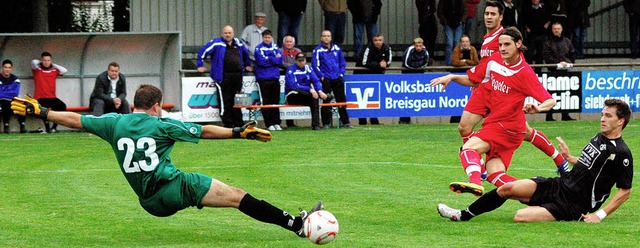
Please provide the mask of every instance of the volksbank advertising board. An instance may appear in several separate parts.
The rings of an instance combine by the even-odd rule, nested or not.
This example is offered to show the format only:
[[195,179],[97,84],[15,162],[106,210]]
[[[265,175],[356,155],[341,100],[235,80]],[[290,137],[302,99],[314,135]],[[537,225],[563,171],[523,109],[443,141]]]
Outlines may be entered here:
[[[433,87],[429,86],[429,81],[446,73],[428,73],[426,74],[362,74],[345,76],[345,92],[349,116],[353,118],[364,117],[440,116],[453,116],[461,114],[471,95],[470,88],[452,82],[444,90],[441,86]],[[600,113],[606,99],[613,98],[621,99],[628,103],[633,111],[640,111],[640,71],[623,70],[619,71],[568,71],[546,72],[538,75],[540,83],[548,90],[557,103],[552,111],[563,111],[593,113]],[[203,122],[220,121],[220,106],[217,89],[209,77],[182,78],[183,120],[193,122]],[[308,107],[289,107],[280,109],[281,119],[311,119]],[[243,80],[243,91],[250,97],[253,104],[260,104],[260,95],[253,76],[245,76]],[[284,104],[284,78],[281,76],[281,103]],[[243,109],[245,121],[249,118],[248,111]],[[532,98],[526,102],[536,102]],[[261,119],[259,112],[256,118]]]

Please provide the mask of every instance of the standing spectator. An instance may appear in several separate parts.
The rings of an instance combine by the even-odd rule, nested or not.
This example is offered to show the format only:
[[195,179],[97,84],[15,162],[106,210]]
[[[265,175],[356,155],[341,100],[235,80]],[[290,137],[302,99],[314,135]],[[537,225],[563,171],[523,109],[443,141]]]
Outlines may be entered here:
[[341,46],[343,44],[345,35],[346,27],[346,20],[347,0],[318,0],[324,15],[324,30],[330,31],[334,38],[333,39],[334,43]]
[[[567,30],[563,30],[563,37],[571,37],[571,30],[574,30],[568,24],[567,5],[565,0],[548,0],[544,2],[550,4],[550,23],[558,22]],[[548,35],[552,35],[551,27],[548,27]],[[568,0],[571,1],[577,1],[575,0]]]
[[453,49],[457,44],[457,42],[463,34],[464,24],[467,18],[467,10],[466,3],[461,0],[440,0],[438,4],[438,11],[437,11],[440,22],[444,29],[446,45],[445,50],[445,61],[447,66],[451,66],[451,56]]
[[235,94],[242,92],[242,79],[244,71],[252,71],[251,63],[249,59],[249,52],[246,45],[239,39],[234,37],[234,32],[232,26],[225,26],[222,30],[222,36],[211,40],[199,50],[196,61],[199,73],[205,72],[204,60],[207,56],[211,56],[211,65],[210,76],[218,88],[218,93],[220,97],[220,114],[224,127],[240,127],[244,125],[243,123],[241,110],[233,107],[235,100]]
[[[467,221],[476,216],[496,209],[505,203],[507,199],[513,199],[530,206],[523,209],[518,210],[513,219],[518,222],[569,221],[601,222],[630,198],[633,176],[633,162],[632,153],[622,137],[622,131],[627,125],[631,117],[631,111],[629,107],[624,101],[617,99],[609,99],[604,101],[604,107],[601,114],[600,123],[600,133],[596,134],[584,147],[578,158],[572,156],[566,143],[559,137],[559,147],[564,157],[574,165],[574,169],[569,173],[556,178],[537,177],[515,181],[493,190],[479,198],[466,209],[462,210],[451,208],[444,204],[438,204],[437,209],[441,216],[456,221]],[[608,202],[614,184],[618,189]]]
[[640,36],[639,38],[640,32],[640,0],[624,0],[623,5],[626,12],[629,16],[629,20],[630,46],[632,59],[636,59],[640,54]]
[[[6,59],[2,63],[2,75],[0,78],[0,112],[2,112],[2,120],[4,124],[4,133],[10,133],[10,119],[13,114],[11,110],[11,102],[13,98],[18,96],[20,89],[20,82],[18,78],[12,73],[13,69],[13,65],[11,60]],[[17,115],[20,126],[20,133],[26,133],[25,120],[25,116]]]
[[466,66],[474,66],[479,63],[477,50],[471,44],[468,35],[463,35],[460,39],[459,45],[454,48],[452,58],[452,65],[457,67]]
[[266,19],[266,14],[262,12],[256,12],[254,15],[254,24],[249,25],[245,27],[241,34],[241,38],[247,46],[247,48],[249,51],[251,61],[256,61],[253,53],[258,44],[262,43],[262,32],[268,28],[264,26]]
[[575,55],[576,59],[585,59],[585,48],[587,32],[588,27],[590,27],[590,23],[588,13],[588,9],[591,3],[591,0],[575,0],[573,1],[569,1],[569,6],[568,7],[571,11],[568,12],[570,25],[573,27],[573,45],[575,49]]
[[[553,36],[550,36],[545,43],[543,51],[543,57],[546,64],[557,64],[557,69],[567,69],[569,65],[575,62],[574,49],[570,40],[562,35],[563,31],[562,23],[556,22],[552,24],[552,30]],[[567,121],[576,120],[569,116],[568,112],[562,110],[562,120]],[[546,112],[546,121],[554,121],[552,112]],[[556,70],[556,68],[550,68],[551,71]]]
[[124,115],[108,114],[109,118],[104,118],[70,112],[51,111],[32,101],[13,101],[12,106],[13,111],[24,116],[28,111],[32,115],[58,123],[71,128],[83,129],[105,140],[112,148],[123,175],[136,195],[140,206],[148,213],[157,217],[169,217],[188,207],[235,208],[244,214],[262,222],[273,224],[294,232],[301,237],[305,237],[302,226],[309,213],[324,208],[320,200],[310,212],[300,210],[300,216],[295,216],[262,200],[257,199],[245,191],[203,174],[192,172],[184,172],[177,168],[169,156],[176,142],[186,142],[197,143],[202,139],[252,139],[265,142],[271,141],[272,136],[270,132],[255,127],[256,121],[232,129],[211,125],[202,125],[184,122],[170,118],[162,118],[162,92],[156,87],[145,84],[138,88],[134,97],[134,114]]
[[[260,89],[262,104],[280,104],[280,76],[279,67],[283,61],[283,57],[281,51],[273,41],[271,30],[268,29],[262,32],[263,42],[256,47],[254,53],[256,61],[255,72],[255,77]],[[263,108],[262,111],[265,125],[270,130],[282,130],[280,123],[281,122],[279,109],[275,108]]]
[[347,4],[352,16],[352,20],[354,27],[354,60],[359,62],[361,58],[360,55],[363,48],[363,35],[366,27],[367,40],[367,44],[371,43],[374,35],[378,34],[377,20],[380,13],[382,4],[380,0],[348,0]]
[[[384,43],[384,36],[378,34],[373,37],[373,42],[368,44],[367,48],[363,51],[361,63],[360,61],[359,65],[370,69],[364,72],[366,73],[377,74],[384,74],[387,68],[391,65],[392,59],[392,52],[390,46]],[[378,118],[372,117],[369,124],[376,125],[380,124]],[[367,123],[366,118],[359,118],[359,125],[366,125]]]
[[[419,34],[422,39],[426,42],[425,45],[427,50],[430,55],[435,57],[435,45],[438,31],[436,17],[436,0],[416,0],[415,3],[418,11],[419,25]],[[429,60],[429,65],[433,65],[433,58],[431,57]]]
[[513,0],[503,0],[502,4],[504,5],[504,10],[503,15],[502,26],[505,28],[513,26],[515,27],[519,27],[518,24],[519,17],[518,16],[518,9],[513,2]]
[[[345,88],[344,83],[344,76],[346,72],[346,62],[342,51],[339,45],[332,43],[331,31],[324,30],[321,35],[321,44],[315,47],[312,53],[312,66],[314,71],[321,82],[326,94],[332,94],[337,102],[346,102]],[[332,116],[331,107],[323,107],[321,112],[322,116],[323,128],[329,128]],[[338,109],[341,123],[348,128],[354,128],[350,123],[348,114],[345,106],[340,106]],[[325,97],[321,97],[327,104],[331,99]]]
[[476,25],[476,18],[477,6],[480,2],[480,0],[466,0],[467,14],[467,18],[464,25],[464,30],[463,34],[467,35],[468,36],[472,36],[472,32],[475,33]]
[[94,88],[90,98],[90,105],[93,111],[93,116],[100,116],[105,113],[114,112],[124,114],[131,113],[131,109],[127,100],[126,99],[127,94],[126,89],[126,77],[119,71],[120,69],[119,64],[115,62],[111,62],[108,66],[108,70],[102,73],[96,78]]
[[285,75],[285,84],[286,102],[289,104],[301,104],[309,107],[311,112],[311,116],[312,130],[321,130],[319,112],[318,98],[327,99],[327,95],[322,90],[322,85],[315,72],[306,63],[306,57],[301,53],[296,55],[296,63],[289,67]]
[[[35,89],[34,94],[34,98],[38,100],[39,104],[41,105],[57,111],[66,111],[66,104],[56,96],[56,80],[58,76],[64,75],[67,71],[67,69],[52,62],[52,55],[48,52],[41,52],[41,60],[34,59],[31,63],[32,72],[34,79]],[[45,130],[40,131],[43,133],[53,133],[57,132],[57,123],[53,123],[51,128],[48,120],[44,119]]]
[[526,58],[529,63],[541,64],[543,61],[542,53],[544,44],[547,36],[547,28],[550,23],[550,12],[546,5],[540,2],[540,0],[532,0],[531,5],[528,5],[523,8],[523,17],[525,29],[525,45],[528,49],[526,54]]
[[285,36],[290,35],[297,39],[302,16],[306,10],[307,0],[272,0],[272,4],[274,9],[278,14],[278,28],[277,43],[278,47],[283,47],[283,40]]
[[[428,65],[429,59],[429,54],[424,45],[424,42],[422,38],[416,38],[413,40],[413,44],[406,49],[403,54],[403,60],[402,66],[410,70],[402,70],[402,74],[409,73],[424,73],[424,68]],[[411,117],[399,117],[399,124],[411,124]]]
[[[295,39],[292,35],[288,35],[284,37],[283,42],[284,46],[282,48],[283,62],[281,66],[284,70],[285,74],[287,70],[292,65],[294,65],[296,61],[295,56],[303,52],[300,49],[295,47]],[[286,122],[287,127],[296,127],[293,119],[287,119]]]

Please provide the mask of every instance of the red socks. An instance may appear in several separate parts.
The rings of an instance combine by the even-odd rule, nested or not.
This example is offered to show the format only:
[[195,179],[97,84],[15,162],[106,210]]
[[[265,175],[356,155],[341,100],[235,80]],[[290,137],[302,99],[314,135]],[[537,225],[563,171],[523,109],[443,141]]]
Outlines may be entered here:
[[480,163],[481,158],[479,154],[475,150],[471,149],[463,149],[460,153],[460,158],[463,168],[469,177],[469,182],[479,185],[482,185],[481,180],[481,161]]
[[509,182],[515,181],[518,179],[514,177],[507,174],[503,171],[499,171],[488,175],[487,180],[488,181],[493,184],[497,187],[499,187]]
[[546,136],[545,134],[535,129],[533,129],[528,141],[532,143],[532,144],[554,160],[554,162],[557,166],[561,165],[564,161],[564,159]]

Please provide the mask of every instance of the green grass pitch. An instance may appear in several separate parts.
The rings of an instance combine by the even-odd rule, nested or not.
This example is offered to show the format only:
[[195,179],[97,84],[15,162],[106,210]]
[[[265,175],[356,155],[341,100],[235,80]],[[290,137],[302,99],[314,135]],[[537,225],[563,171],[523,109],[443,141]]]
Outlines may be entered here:
[[[454,124],[430,124],[426,125],[388,125],[314,131],[304,128],[274,132],[274,139],[268,143],[243,140],[202,140],[200,144],[180,143],[174,147],[172,159],[182,171],[203,173],[246,190],[257,197],[297,215],[298,208],[308,209],[318,200],[323,200],[327,209],[339,219],[340,232],[335,240],[326,246],[341,247],[559,247],[638,247],[640,197],[634,192],[626,203],[601,224],[570,222],[523,224],[512,223],[515,210],[526,206],[510,200],[502,208],[464,223],[451,222],[438,216],[436,205],[442,202],[454,207],[465,207],[476,198],[467,194],[456,194],[448,190],[449,182],[467,179],[456,155],[461,142]],[[147,214],[139,205],[136,196],[123,177],[108,144],[95,136],[81,132],[52,134],[21,134],[0,135],[0,247],[75,247],[80,246],[141,247],[311,247],[315,245],[277,226],[258,222],[234,209],[186,209],[171,217],[160,218]],[[557,144],[554,137],[562,135],[575,156],[599,128],[598,121],[578,121],[574,122],[538,122],[531,125],[545,133]],[[515,177],[555,176],[555,167],[550,159],[526,141],[516,152],[510,172]],[[638,157],[640,131],[634,119],[626,129],[623,136],[631,149]],[[489,190],[495,187],[485,182],[485,187]]]

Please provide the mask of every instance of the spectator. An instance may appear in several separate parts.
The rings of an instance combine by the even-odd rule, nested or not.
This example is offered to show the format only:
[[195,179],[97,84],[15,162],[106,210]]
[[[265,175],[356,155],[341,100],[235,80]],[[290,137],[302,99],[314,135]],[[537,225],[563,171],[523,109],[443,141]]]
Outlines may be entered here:
[[[412,45],[407,48],[403,54],[403,67],[410,70],[402,70],[402,74],[409,73],[424,73],[424,68],[428,65],[429,59],[429,54],[424,45],[424,42],[422,38],[415,38]],[[411,117],[399,117],[399,124],[411,124]]]
[[584,59],[585,48],[587,32],[588,27],[590,27],[590,23],[588,13],[588,9],[591,3],[591,0],[576,0],[572,1],[568,1],[569,5],[568,9],[570,9],[573,11],[569,11],[569,20],[574,32],[573,35],[573,43],[575,50],[575,55],[576,59]]
[[518,10],[512,0],[503,0],[502,4],[504,5],[503,19],[501,23],[504,28],[511,27],[511,26],[518,27],[518,17]]
[[452,62],[451,57],[453,49],[456,45],[463,33],[464,24],[467,18],[467,7],[463,0],[441,0],[438,4],[438,11],[437,11],[440,22],[444,29],[446,45],[445,50],[445,61],[447,66],[450,66]]
[[[13,69],[13,65],[11,60],[6,59],[2,63],[2,75],[0,78],[0,112],[2,112],[2,120],[4,124],[4,133],[10,133],[10,119],[13,114],[11,110],[11,102],[13,98],[18,96],[20,89],[20,82],[18,78],[12,73]],[[17,115],[20,126],[20,133],[26,133],[25,120],[25,116]]]
[[[558,22],[567,30],[563,30],[563,37],[571,37],[571,32],[568,30],[572,30],[572,27],[569,26],[567,13],[566,2],[565,0],[548,0],[544,2],[550,4],[550,23]],[[548,27],[548,35],[552,35],[551,27]],[[568,0],[571,1],[577,1],[575,0]]]
[[272,0],[272,4],[274,9],[278,14],[278,29],[277,42],[278,47],[283,47],[283,40],[285,36],[290,35],[297,39],[300,25],[302,17],[306,9],[307,4],[307,0]]
[[480,2],[480,0],[466,0],[467,14],[467,18],[464,25],[464,29],[463,34],[467,35],[468,36],[472,36],[472,32],[475,32],[476,26],[476,20],[477,6]]
[[241,38],[247,46],[247,48],[249,51],[251,61],[256,61],[253,53],[258,44],[262,43],[262,32],[268,28],[264,26],[266,19],[266,14],[262,12],[256,12],[254,15],[254,24],[249,25],[245,27],[241,35]]
[[235,100],[235,94],[242,92],[242,79],[244,71],[253,71],[249,57],[250,53],[241,39],[235,38],[233,28],[229,26],[225,26],[222,30],[222,36],[213,39],[200,49],[197,55],[196,61],[199,73],[205,72],[204,60],[207,56],[211,56],[211,65],[210,76],[218,89],[218,93],[220,98],[220,116],[225,127],[240,127],[244,125],[241,110],[233,107]]
[[[279,67],[283,61],[283,57],[281,51],[273,41],[271,30],[268,29],[262,32],[263,42],[255,48],[254,55],[256,60],[255,73],[255,77],[260,89],[261,96],[263,104],[280,104],[280,78]],[[263,108],[262,111],[265,125],[270,130],[282,130],[280,124],[281,122],[279,109],[275,108]]]
[[366,27],[367,43],[371,43],[374,35],[378,33],[377,21],[380,13],[382,4],[381,0],[348,0],[347,2],[348,8],[352,15],[352,20],[354,27],[354,61],[360,61],[360,55],[363,48],[363,34]]
[[[296,45],[295,41],[295,37],[288,35],[284,37],[283,42],[284,46],[282,47],[283,63],[280,67],[284,69],[284,72],[286,72],[288,68],[295,64],[296,61],[295,58],[296,55],[302,53],[302,51],[294,46]],[[296,126],[293,119],[287,119],[286,122],[287,127],[294,127]]]
[[[35,89],[34,94],[34,98],[37,99],[40,105],[44,106],[57,111],[66,111],[66,104],[56,96],[56,80],[58,76],[64,75],[67,71],[67,69],[52,62],[52,55],[48,52],[41,52],[41,60],[34,59],[31,63],[32,72],[34,79]],[[45,130],[41,130],[41,133],[53,133],[57,132],[57,123],[54,123],[50,128],[49,121],[45,119],[44,122]]]
[[[346,102],[346,98],[344,84],[344,75],[346,72],[346,62],[342,51],[339,45],[332,43],[331,31],[326,30],[321,33],[321,44],[315,47],[312,54],[312,66],[314,71],[322,84],[322,88],[329,94],[333,94],[333,98],[338,102]],[[323,107],[321,112],[322,116],[323,128],[329,128],[332,116],[331,107]],[[346,110],[346,106],[340,106],[338,109],[341,123],[348,128],[353,128],[349,121],[349,117]],[[326,104],[332,99],[321,97]]]
[[[384,74],[385,70],[389,67],[392,61],[392,52],[390,46],[384,43],[384,36],[378,34],[373,37],[373,42],[368,44],[367,48],[363,52],[362,59],[358,64],[369,69],[369,70],[362,72],[373,74]],[[374,118],[370,118],[370,124],[375,125],[380,124],[378,118],[372,117]],[[366,125],[367,123],[366,118],[359,118],[359,125]]]
[[543,61],[542,53],[544,44],[546,40],[546,30],[550,23],[550,12],[546,5],[540,2],[540,0],[532,0],[531,5],[526,6],[523,9],[523,17],[525,29],[525,45],[528,49],[525,55],[528,63],[532,63],[541,64]]
[[452,65],[457,67],[466,66],[474,66],[479,63],[477,50],[471,44],[468,36],[464,35],[460,38],[460,44],[454,48],[452,58]]
[[307,106],[310,108],[311,114],[312,130],[321,130],[319,116],[319,98],[327,99],[327,95],[322,90],[322,85],[312,68],[306,65],[306,58],[303,53],[296,54],[296,63],[288,68],[285,77],[285,84],[286,102],[289,104],[299,104]]
[[[416,0],[415,3],[418,11],[419,25],[419,34],[422,39],[426,42],[425,45],[428,52],[431,56],[435,56],[434,50],[438,31],[437,29],[436,14],[436,0]],[[429,58],[428,66],[433,64],[433,58]]]
[[333,36],[333,42],[340,46],[343,44],[345,35],[346,25],[346,20],[347,0],[318,0],[324,15],[324,30],[329,30]]
[[630,46],[632,59],[636,59],[640,53],[640,36],[639,38],[640,32],[640,0],[624,0],[623,5],[626,12],[629,16],[629,20]]
[[90,98],[90,105],[94,116],[100,116],[105,113],[114,112],[124,114],[131,113],[131,109],[127,100],[126,99],[127,94],[126,89],[126,77],[119,71],[120,69],[119,64],[115,62],[111,62],[108,66],[108,70],[102,73],[96,78],[94,88]]
[[[552,29],[553,35],[548,38],[544,46],[543,55],[545,63],[550,64],[557,64],[557,69],[567,69],[571,64],[575,62],[574,51],[571,40],[567,38],[562,36],[563,30],[561,23],[556,22],[552,24]],[[562,111],[562,120],[565,121],[576,120],[569,116],[568,112]],[[546,112],[546,121],[554,121],[552,114],[552,112]],[[555,70],[555,68],[550,68],[550,70]]]

